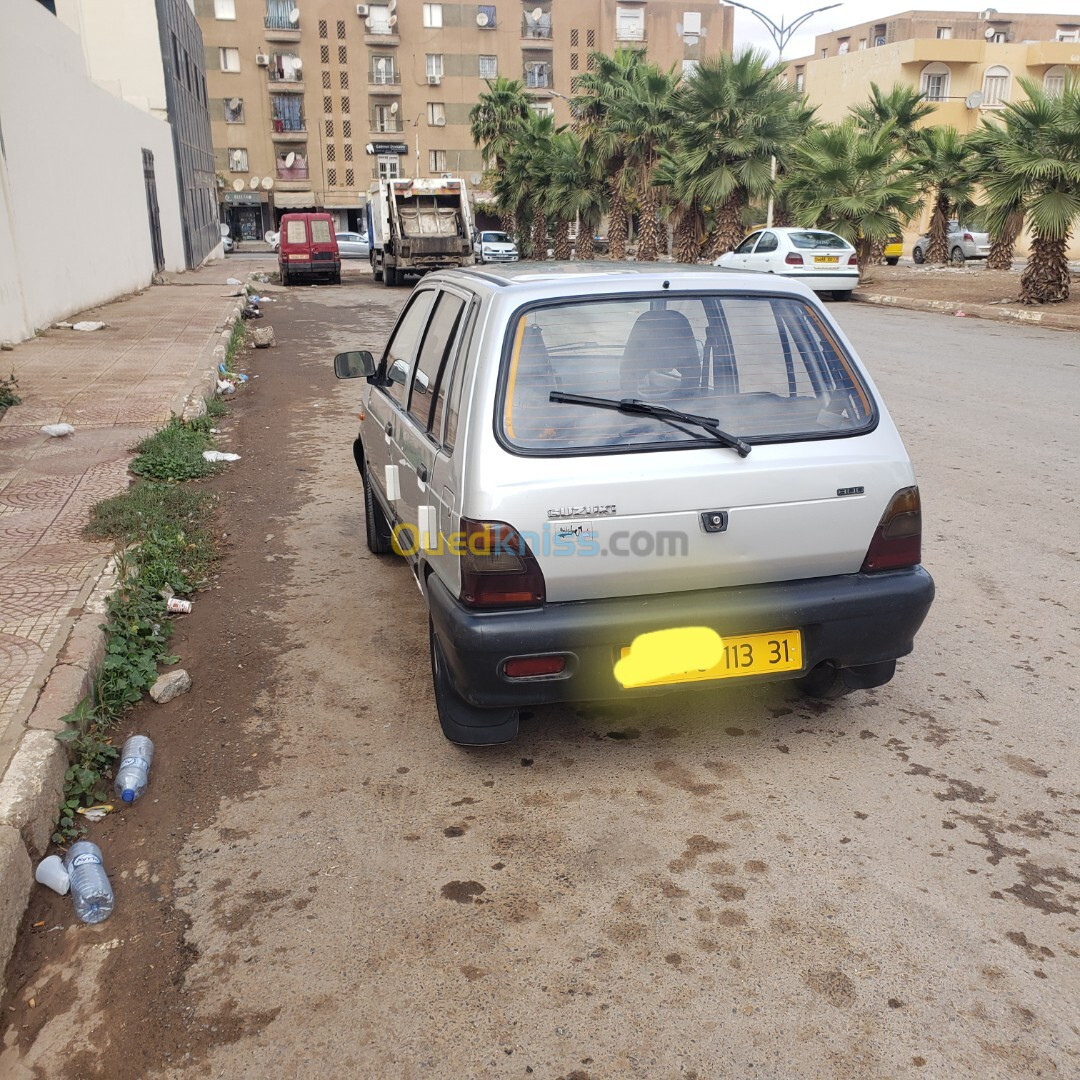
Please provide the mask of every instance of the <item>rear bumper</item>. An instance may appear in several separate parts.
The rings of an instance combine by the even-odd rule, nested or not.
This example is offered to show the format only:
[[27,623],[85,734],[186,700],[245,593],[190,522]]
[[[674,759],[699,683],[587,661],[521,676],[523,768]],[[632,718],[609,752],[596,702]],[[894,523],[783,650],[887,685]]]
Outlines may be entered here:
[[849,271],[802,273],[785,274],[784,277],[793,279],[815,291],[846,291],[853,290],[859,283],[860,278],[857,269]]
[[[436,576],[429,576],[425,590],[434,626],[445,653],[447,667],[458,695],[476,707],[519,706],[562,701],[602,700],[664,692],[672,687],[626,690],[615,680],[613,669],[620,650],[641,633],[677,627],[707,626],[722,636],[794,629],[802,631],[804,664],[802,671],[747,677],[738,682],[793,679],[825,660],[844,667],[868,665],[896,659],[907,654],[935,596],[932,577],[921,567],[906,570],[682,593],[547,604],[540,608],[500,612],[477,612],[463,607]],[[527,680],[509,680],[502,672],[507,658],[560,652],[566,656],[566,669],[559,675]],[[698,682],[677,687],[711,688],[716,682]]]
[[279,270],[288,270],[290,276],[299,277],[322,277],[331,276],[340,271],[340,259],[329,260],[286,262],[279,261]]

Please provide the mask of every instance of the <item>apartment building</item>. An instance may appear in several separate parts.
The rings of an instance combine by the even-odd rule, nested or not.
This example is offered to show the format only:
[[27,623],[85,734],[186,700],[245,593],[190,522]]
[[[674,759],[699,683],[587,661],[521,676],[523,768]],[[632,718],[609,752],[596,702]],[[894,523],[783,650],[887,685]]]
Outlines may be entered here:
[[804,91],[822,121],[842,120],[851,105],[868,98],[872,81],[887,90],[896,83],[917,88],[937,106],[924,124],[950,124],[963,133],[975,129],[981,120],[1023,94],[1017,78],[1026,77],[1052,91],[1062,88],[1069,73],[1080,74],[1080,15],[1004,14],[989,8],[981,12],[909,11],[816,37],[814,54],[788,63],[788,80]]
[[327,209],[342,228],[357,228],[371,181],[381,177],[459,174],[475,188],[481,181],[483,161],[470,136],[468,114],[489,80],[501,76],[523,80],[539,111],[551,111],[565,123],[574,77],[588,70],[590,53],[631,45],[645,48],[651,60],[686,70],[704,56],[732,49],[733,8],[690,0],[582,0],[574,6],[556,7],[551,0],[502,0],[491,4],[435,3],[405,0],[358,3],[329,0],[194,0],[206,47],[206,70],[222,218],[232,226],[234,237],[259,238],[288,209]]

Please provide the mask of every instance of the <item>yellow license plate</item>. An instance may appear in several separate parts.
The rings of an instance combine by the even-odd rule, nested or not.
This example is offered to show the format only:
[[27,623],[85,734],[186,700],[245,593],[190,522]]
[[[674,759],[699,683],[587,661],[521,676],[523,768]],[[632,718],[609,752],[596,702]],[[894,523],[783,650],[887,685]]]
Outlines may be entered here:
[[[719,662],[708,668],[673,673],[635,684],[641,686],[668,685],[798,670],[803,667],[800,630],[792,630],[721,638],[722,652]],[[620,653],[621,658],[628,657],[631,647],[623,647]]]
[[814,260],[816,264],[837,264],[839,256],[815,256]]

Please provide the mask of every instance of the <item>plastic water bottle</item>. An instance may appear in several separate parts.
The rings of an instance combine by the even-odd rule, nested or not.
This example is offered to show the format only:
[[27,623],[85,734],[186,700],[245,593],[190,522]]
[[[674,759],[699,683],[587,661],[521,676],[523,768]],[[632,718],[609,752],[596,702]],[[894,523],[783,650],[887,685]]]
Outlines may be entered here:
[[82,840],[72,845],[67,854],[65,864],[70,880],[70,889],[76,914],[83,922],[94,924],[104,921],[112,914],[114,907],[114,895],[103,865],[100,849],[93,842]]
[[148,773],[152,761],[154,749],[153,744],[149,737],[141,735],[133,735],[126,740],[122,749],[120,765],[117,770],[114,787],[116,794],[126,803],[131,803],[143,794],[148,784]]

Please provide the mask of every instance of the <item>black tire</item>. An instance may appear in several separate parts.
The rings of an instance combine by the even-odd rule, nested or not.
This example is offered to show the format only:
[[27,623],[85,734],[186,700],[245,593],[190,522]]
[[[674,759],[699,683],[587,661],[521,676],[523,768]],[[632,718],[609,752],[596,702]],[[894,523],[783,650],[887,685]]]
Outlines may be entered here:
[[441,729],[446,740],[461,746],[488,746],[508,742],[517,737],[519,726],[519,717],[516,708],[479,709],[469,705],[454,690],[442,649],[432,621],[429,616],[429,645],[435,702]]
[[384,266],[383,275],[383,279],[385,286],[390,287],[396,286],[398,279],[398,274],[395,268]]
[[374,281],[383,281],[383,273],[376,260],[373,253],[370,258],[371,269]]
[[912,258],[915,264],[922,265],[925,261],[925,255],[924,250],[920,247],[916,246],[912,252]]
[[834,290],[831,294],[833,300],[840,302],[850,301],[853,290]]
[[382,555],[392,553],[392,532],[387,518],[374,494],[365,465],[362,477],[364,494],[366,538],[368,548],[373,554]]
[[899,261],[899,256],[893,256],[891,257],[886,257],[885,261],[888,265],[893,266],[897,265]]
[[336,285],[341,285],[341,274],[340,270],[335,272],[331,279],[331,284]]
[[281,273],[281,281],[283,286],[290,286],[290,281],[288,271],[282,268]]
[[852,692],[844,681],[842,670],[826,662],[818,665],[806,675],[796,680],[796,685],[804,695],[817,700],[836,700]]
[[958,244],[951,249],[950,255],[950,259],[953,264],[963,265],[966,260],[963,250]]

